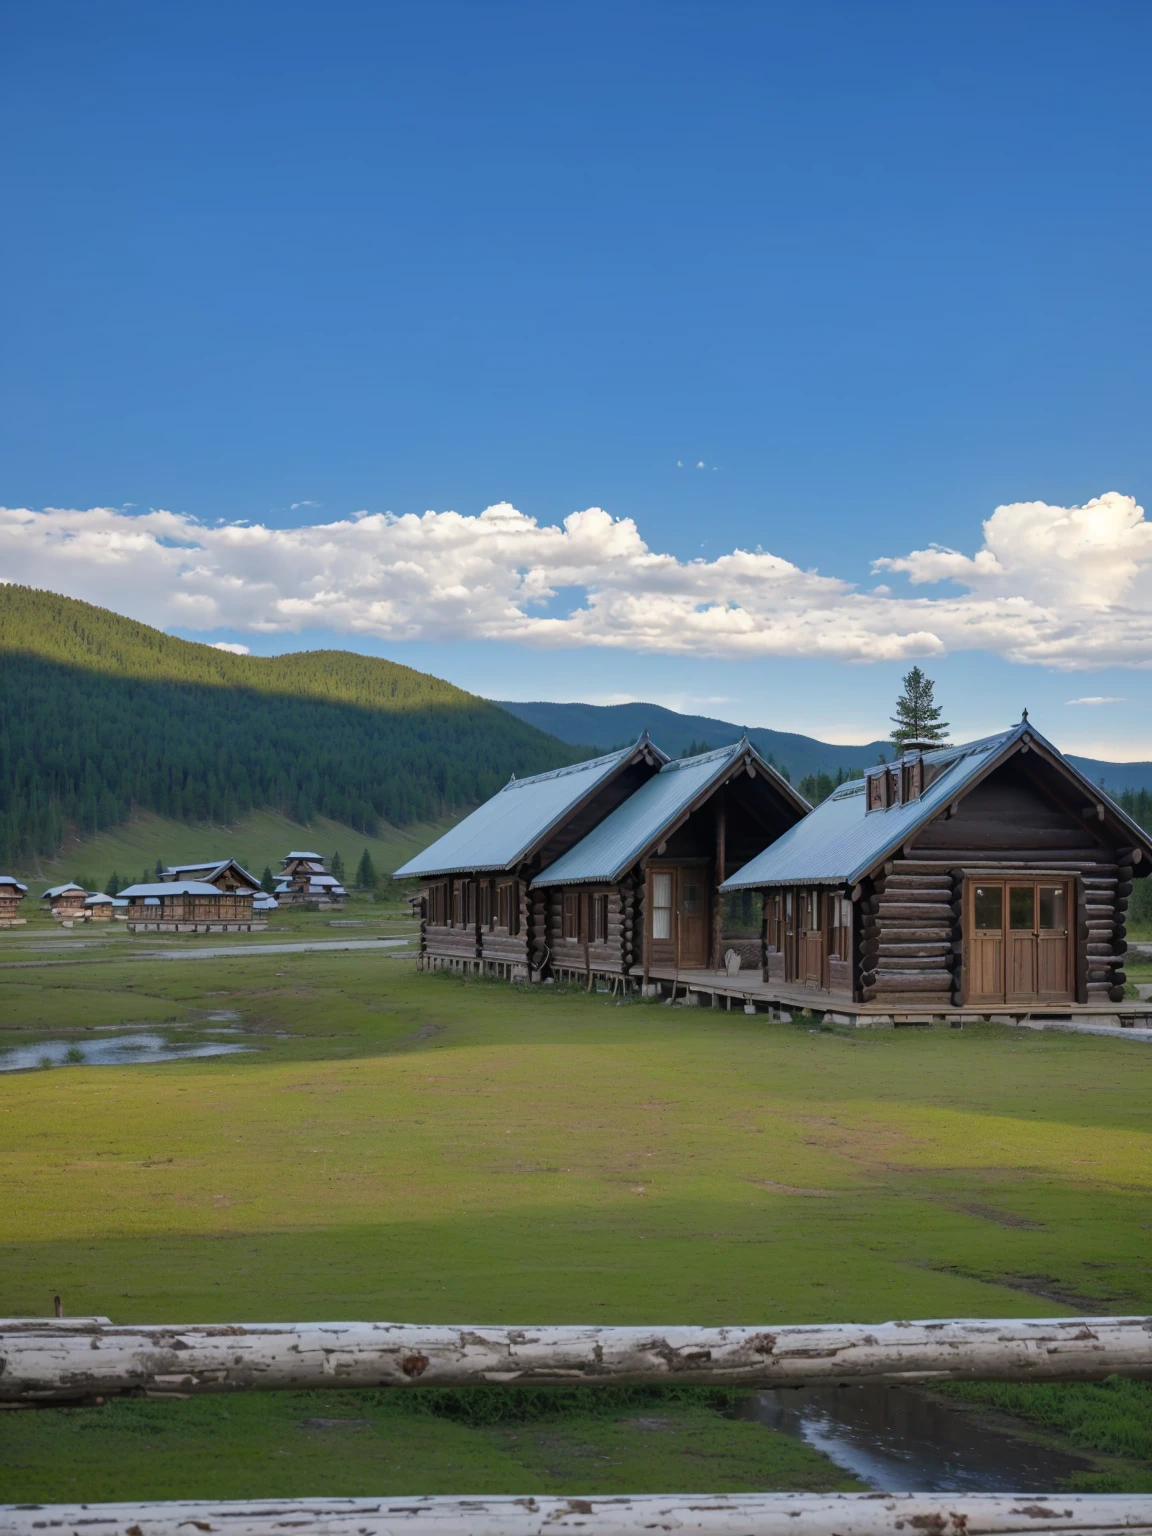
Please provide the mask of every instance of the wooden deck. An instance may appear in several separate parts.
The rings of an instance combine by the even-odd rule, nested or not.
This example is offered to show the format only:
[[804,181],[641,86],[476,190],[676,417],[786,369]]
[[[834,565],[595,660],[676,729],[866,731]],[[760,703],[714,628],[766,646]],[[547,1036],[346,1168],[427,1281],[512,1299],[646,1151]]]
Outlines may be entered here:
[[[805,1011],[819,1020],[866,1028],[910,1025],[962,1027],[965,1022],[989,1021],[1006,1023],[1060,1021],[1120,1027],[1152,1028],[1152,1000],[1129,1000],[1104,1009],[1097,1005],[1043,1004],[989,1008],[894,1008],[876,1003],[858,1003],[809,987],[764,981],[758,971],[747,970],[730,977],[724,970],[676,970],[666,967],[649,967],[649,980],[671,998],[675,988],[676,996],[698,1006],[724,1009],[740,1007],[777,1016]],[[638,967],[631,972],[634,980],[642,976]]]

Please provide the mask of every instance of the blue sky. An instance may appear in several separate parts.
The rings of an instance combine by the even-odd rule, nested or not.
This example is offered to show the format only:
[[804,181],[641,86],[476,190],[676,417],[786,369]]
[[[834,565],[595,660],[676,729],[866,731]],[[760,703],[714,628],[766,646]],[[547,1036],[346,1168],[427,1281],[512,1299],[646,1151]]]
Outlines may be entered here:
[[[678,568],[757,548],[797,569],[930,607],[868,616],[862,639],[838,643],[854,612],[791,576],[792,647],[762,600],[748,637],[713,642],[655,614],[667,578],[634,561],[616,582],[613,615],[547,632],[605,578],[597,559],[556,569],[528,624],[496,622],[509,601],[463,556],[418,623],[384,582],[373,605],[346,572],[323,609],[300,606],[307,573],[280,578],[275,539],[265,569],[223,567],[190,605],[187,562],[165,589],[109,523],[82,564],[24,523],[0,549],[0,575],[71,591],[196,638],[240,642],[260,652],[332,643],[396,657],[497,697],[637,697],[845,740],[882,733],[901,671],[921,659],[961,734],[1003,725],[1027,703],[1044,731],[1068,747],[1122,757],[1151,756],[1146,527],[1133,512],[1068,533],[1049,513],[1116,492],[1142,505],[1149,492],[1150,132],[1144,92],[1152,14],[1144,4],[533,4],[48,4],[10,8],[0,78],[5,157],[4,327],[0,361],[0,503],[9,508],[165,510],[206,525],[242,520],[281,532],[371,514],[478,513],[506,501],[543,526],[600,506]],[[1004,520],[992,588],[907,560],[937,543],[972,558],[996,507],[1021,503],[1049,511]],[[1070,537],[1093,545],[1092,593],[1069,589]],[[701,603],[745,605],[722,566],[709,571]],[[1010,635],[981,604],[1021,606]],[[1066,601],[1082,608],[1070,636],[1057,635]],[[264,606],[227,595],[265,580]]]

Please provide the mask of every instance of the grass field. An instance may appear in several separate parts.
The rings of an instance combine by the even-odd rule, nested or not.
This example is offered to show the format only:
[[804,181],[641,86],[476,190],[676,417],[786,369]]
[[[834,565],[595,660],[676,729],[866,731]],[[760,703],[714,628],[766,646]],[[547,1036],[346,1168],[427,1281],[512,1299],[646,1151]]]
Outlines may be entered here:
[[[108,1032],[149,1023],[182,1040],[225,1038],[252,1047],[247,1053],[151,1066],[72,1066],[0,1076],[0,1314],[43,1315],[59,1291],[70,1314],[105,1313],[119,1321],[358,1318],[496,1322],[737,1323],[1151,1310],[1152,1052],[1135,1043],[997,1028],[857,1033],[715,1012],[417,973],[403,952],[231,956],[210,961],[133,962],[118,938],[88,949],[52,944],[53,965],[19,931],[0,936],[0,1046],[65,1038],[83,1044]],[[0,1417],[0,1497],[21,1498],[314,1492],[596,1490],[849,1485],[822,1457],[690,1400],[511,1424],[466,1422],[345,1393],[338,1404],[291,1396],[69,1410]],[[206,1015],[223,1010],[240,1016],[221,1031]]]

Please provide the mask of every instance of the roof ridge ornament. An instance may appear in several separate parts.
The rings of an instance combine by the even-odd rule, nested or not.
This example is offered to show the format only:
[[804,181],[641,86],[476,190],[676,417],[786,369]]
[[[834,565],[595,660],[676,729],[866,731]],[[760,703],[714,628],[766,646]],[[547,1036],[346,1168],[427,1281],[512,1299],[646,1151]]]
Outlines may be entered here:
[[1021,723],[1027,723],[1029,718],[1029,713],[1027,707],[1022,709]]

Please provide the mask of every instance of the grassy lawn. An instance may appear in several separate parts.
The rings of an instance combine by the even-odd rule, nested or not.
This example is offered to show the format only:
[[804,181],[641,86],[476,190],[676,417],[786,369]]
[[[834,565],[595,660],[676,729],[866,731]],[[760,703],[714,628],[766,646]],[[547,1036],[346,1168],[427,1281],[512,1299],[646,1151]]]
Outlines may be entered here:
[[[121,1322],[355,1318],[496,1322],[739,1323],[1151,1310],[1152,1051],[1131,1042],[980,1026],[961,1030],[844,1031],[657,1004],[614,1005],[602,996],[418,974],[401,951],[293,954],[165,963],[120,959],[119,940],[69,954],[70,964],[2,967],[35,954],[18,932],[0,937],[0,1048],[53,1038],[84,1042],[125,1025],[156,1025],[182,1040],[225,1038],[252,1047],[247,1053],[147,1066],[71,1066],[0,1076],[0,1315],[45,1315],[58,1291],[69,1314],[104,1313]],[[688,1399],[496,1424],[421,1412],[372,1395],[269,1396],[179,1404],[135,1403],[0,1417],[0,1497],[18,1498],[411,1491],[567,1491],[850,1486],[814,1452]],[[227,1034],[207,1020],[214,1010],[240,1015]]]

